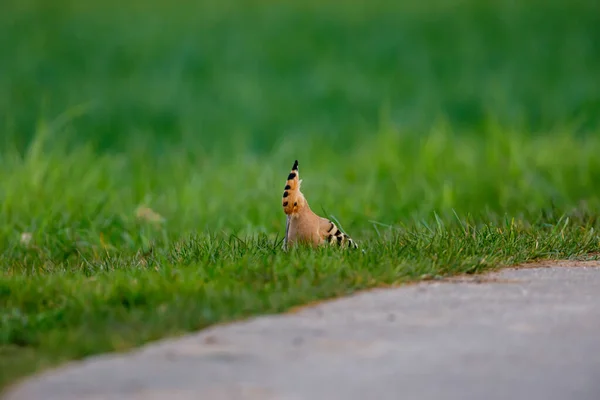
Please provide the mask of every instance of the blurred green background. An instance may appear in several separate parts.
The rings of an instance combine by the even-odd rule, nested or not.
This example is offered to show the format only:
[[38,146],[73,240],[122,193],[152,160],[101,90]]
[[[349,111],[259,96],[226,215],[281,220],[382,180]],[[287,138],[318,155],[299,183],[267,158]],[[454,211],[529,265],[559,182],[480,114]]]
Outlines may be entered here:
[[285,177],[294,159],[299,159],[307,195],[316,212],[325,208],[354,230],[372,230],[371,220],[392,224],[456,212],[485,215],[524,215],[529,219],[540,218],[540,210],[558,206],[558,212],[598,202],[600,134],[600,4],[596,1],[490,1],[460,0],[406,1],[187,1],[78,1],[4,0],[0,17],[0,161],[2,210],[0,238],[14,242],[21,231],[88,235],[96,243],[100,232],[136,248],[139,229],[129,219],[140,204],[151,207],[169,220],[165,235],[224,229],[231,231],[281,233],[284,221],[279,199]]
[[84,105],[85,111],[65,129],[73,140],[92,142],[98,150],[123,151],[140,140],[158,148],[183,142],[208,151],[245,137],[243,149],[259,153],[271,151],[286,140],[294,141],[299,135],[316,135],[327,145],[342,150],[376,130],[382,118],[414,131],[427,130],[441,117],[462,131],[477,132],[491,116],[504,125],[540,132],[563,125],[577,132],[598,128],[600,115],[600,6],[597,1],[576,0],[569,2],[552,0],[498,1],[452,0],[414,1],[315,1],[231,1],[78,1],[4,0],[0,17],[0,113],[2,135],[24,150],[40,119],[52,120],[65,111]]

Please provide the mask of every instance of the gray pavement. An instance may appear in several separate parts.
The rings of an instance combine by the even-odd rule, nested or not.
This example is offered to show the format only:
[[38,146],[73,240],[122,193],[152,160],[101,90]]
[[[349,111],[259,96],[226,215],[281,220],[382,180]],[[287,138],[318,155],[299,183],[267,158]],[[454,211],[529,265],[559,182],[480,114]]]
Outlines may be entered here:
[[126,354],[105,355],[70,364],[25,381],[6,394],[5,400],[188,399],[245,399],[320,400],[353,399],[486,400],[600,400],[600,262],[586,262],[570,266],[510,269],[476,278],[424,283],[391,289],[379,289],[301,309],[297,312],[276,316],[267,316],[228,325],[217,326],[185,337],[157,342]]

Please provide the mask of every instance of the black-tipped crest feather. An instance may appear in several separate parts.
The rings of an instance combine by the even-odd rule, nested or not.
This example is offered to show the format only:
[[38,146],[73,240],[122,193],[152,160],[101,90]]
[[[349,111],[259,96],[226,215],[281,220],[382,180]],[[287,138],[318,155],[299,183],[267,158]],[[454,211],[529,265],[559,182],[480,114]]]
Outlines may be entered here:
[[[299,211],[298,204],[299,204],[299,199],[302,195],[299,190],[300,188],[300,184],[298,168],[298,160],[295,160],[290,173],[287,178],[285,187],[284,188],[282,204],[285,214],[290,215]],[[300,202],[302,204],[305,202]]]

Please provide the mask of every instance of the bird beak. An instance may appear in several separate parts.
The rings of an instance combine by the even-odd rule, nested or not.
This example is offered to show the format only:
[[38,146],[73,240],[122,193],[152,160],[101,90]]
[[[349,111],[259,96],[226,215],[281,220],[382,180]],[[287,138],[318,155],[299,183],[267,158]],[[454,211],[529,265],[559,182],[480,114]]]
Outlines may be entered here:
[[284,249],[286,249],[288,240],[289,228],[290,224],[290,220],[291,216],[287,214],[286,219],[286,227],[285,231],[284,246],[283,244]]

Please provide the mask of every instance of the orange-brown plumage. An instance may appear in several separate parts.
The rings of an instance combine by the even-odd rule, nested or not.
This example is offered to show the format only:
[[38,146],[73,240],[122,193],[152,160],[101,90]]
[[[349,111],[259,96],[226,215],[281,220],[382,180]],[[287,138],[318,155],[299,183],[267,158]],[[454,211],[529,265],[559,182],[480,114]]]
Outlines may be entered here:
[[296,160],[287,178],[282,200],[282,207],[287,217],[284,244],[284,248],[299,243],[311,244],[317,246],[325,243],[342,245],[347,245],[354,248],[358,247],[356,243],[347,235],[340,231],[336,225],[328,219],[319,216],[312,211],[306,199],[300,189],[301,183],[299,176],[298,165],[298,161]]

